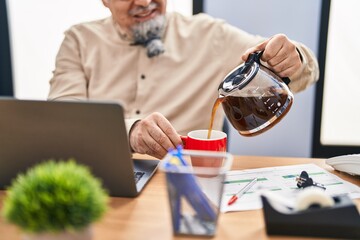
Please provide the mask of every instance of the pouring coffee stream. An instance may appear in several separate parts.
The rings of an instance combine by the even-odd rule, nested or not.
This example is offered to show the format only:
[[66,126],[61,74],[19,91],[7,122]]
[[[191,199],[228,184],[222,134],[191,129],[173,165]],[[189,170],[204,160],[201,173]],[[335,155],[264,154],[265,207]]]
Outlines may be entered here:
[[213,106],[211,116],[208,132],[207,139],[210,139],[211,138],[211,134],[213,126],[214,120],[217,110],[219,106],[222,102],[225,99],[222,97],[218,97]]
[[208,133],[208,140],[211,136],[211,133],[216,112],[221,103],[225,113],[232,126],[243,136],[255,136],[269,129],[275,125],[287,114],[291,107],[293,102],[293,95],[287,86],[290,82],[290,78],[281,78],[260,63],[262,52],[258,52],[250,54],[246,62],[240,65],[227,75],[219,86],[219,96],[213,105]]

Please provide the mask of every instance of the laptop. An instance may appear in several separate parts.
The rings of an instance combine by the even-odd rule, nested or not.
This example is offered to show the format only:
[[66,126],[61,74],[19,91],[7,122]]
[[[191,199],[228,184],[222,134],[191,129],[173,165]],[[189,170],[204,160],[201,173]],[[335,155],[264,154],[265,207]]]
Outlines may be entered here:
[[17,175],[24,172],[29,168],[40,162],[51,159],[58,160],[67,160],[72,157],[80,164],[88,166],[93,175],[102,181],[103,187],[108,190],[109,194],[116,197],[136,197],[146,185],[155,172],[160,160],[132,159],[124,118],[124,111],[122,106],[116,103],[88,102],[21,100],[10,98],[0,98],[0,189],[6,189]]

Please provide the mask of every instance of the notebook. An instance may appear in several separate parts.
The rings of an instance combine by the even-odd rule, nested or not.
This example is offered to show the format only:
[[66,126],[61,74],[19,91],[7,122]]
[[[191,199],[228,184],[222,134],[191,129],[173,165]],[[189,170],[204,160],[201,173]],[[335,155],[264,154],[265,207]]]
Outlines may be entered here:
[[19,100],[10,98],[0,98],[0,189],[6,189],[14,178],[20,173],[24,173],[28,168],[36,164],[49,159],[62,160],[73,158],[79,163],[88,166],[93,175],[102,181],[103,186],[107,189],[111,196],[122,197],[136,197],[141,191],[153,175],[157,168],[159,160],[132,159],[125,124],[123,107],[118,103],[57,101]]

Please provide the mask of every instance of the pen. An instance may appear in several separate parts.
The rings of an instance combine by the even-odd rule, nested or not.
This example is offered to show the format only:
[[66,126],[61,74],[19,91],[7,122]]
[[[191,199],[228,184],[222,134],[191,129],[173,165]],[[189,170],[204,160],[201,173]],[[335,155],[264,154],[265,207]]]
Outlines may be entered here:
[[244,194],[257,182],[257,178],[255,178],[250,182],[238,192],[232,196],[228,202],[228,205],[230,205],[234,203],[239,198]]

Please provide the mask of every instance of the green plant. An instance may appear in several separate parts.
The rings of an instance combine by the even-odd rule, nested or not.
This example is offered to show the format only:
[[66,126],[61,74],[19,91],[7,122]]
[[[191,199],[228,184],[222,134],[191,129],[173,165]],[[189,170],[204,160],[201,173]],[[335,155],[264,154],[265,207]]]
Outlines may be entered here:
[[92,175],[87,167],[77,164],[73,158],[66,161],[58,161],[50,160],[33,167],[24,174],[20,174],[12,183],[11,187],[8,189],[3,208],[3,215],[8,221],[20,227],[23,231],[35,233],[48,232],[75,231],[80,230],[85,228],[102,216],[106,210],[108,197],[107,193],[102,189],[100,181]]

